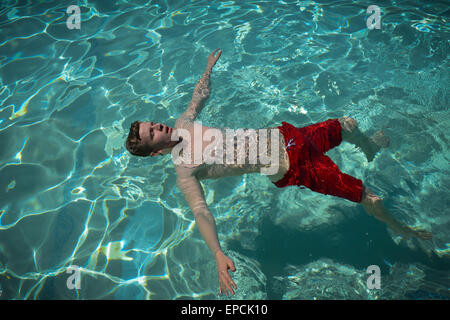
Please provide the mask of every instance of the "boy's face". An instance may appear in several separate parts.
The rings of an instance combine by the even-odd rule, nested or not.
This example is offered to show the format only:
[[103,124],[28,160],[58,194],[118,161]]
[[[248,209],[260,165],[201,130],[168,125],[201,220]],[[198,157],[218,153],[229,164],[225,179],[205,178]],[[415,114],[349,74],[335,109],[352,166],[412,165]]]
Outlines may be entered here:
[[142,143],[148,146],[154,150],[150,155],[154,156],[160,153],[161,150],[169,147],[176,143],[176,141],[171,141],[171,136],[174,129],[160,123],[146,122],[140,122],[139,127],[139,135],[141,139]]

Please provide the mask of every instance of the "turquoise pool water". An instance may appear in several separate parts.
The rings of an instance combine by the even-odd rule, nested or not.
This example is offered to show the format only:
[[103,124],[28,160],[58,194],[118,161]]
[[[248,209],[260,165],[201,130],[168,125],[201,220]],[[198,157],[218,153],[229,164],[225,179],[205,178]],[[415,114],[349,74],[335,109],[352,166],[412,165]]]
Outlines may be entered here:
[[[354,117],[368,134],[382,128],[391,138],[391,146],[369,163],[361,152],[347,142],[328,153],[343,171],[363,180],[385,199],[387,206],[400,221],[433,231],[434,241],[400,240],[359,206],[349,201],[294,188],[276,189],[265,176],[249,175],[202,182],[210,209],[215,217],[222,246],[238,267],[233,277],[238,286],[237,299],[449,299],[450,260],[449,169],[449,7],[446,1],[415,1],[376,1],[381,10],[381,29],[368,30],[366,9],[373,2],[353,1],[126,1],[80,1],[80,29],[67,29],[67,9],[72,1],[3,1],[0,10],[0,255],[0,299],[219,299],[215,263],[195,226],[194,219],[177,186],[171,158],[142,159],[130,156],[123,146],[131,123],[136,120],[153,120],[173,126],[177,117],[184,111],[210,54],[216,47],[224,50],[211,78],[212,94],[199,120],[210,127],[255,128],[275,126],[284,121],[300,126],[345,115]],[[366,288],[366,268],[377,264],[381,270],[381,290]],[[70,286],[75,266],[79,266],[79,289]]]

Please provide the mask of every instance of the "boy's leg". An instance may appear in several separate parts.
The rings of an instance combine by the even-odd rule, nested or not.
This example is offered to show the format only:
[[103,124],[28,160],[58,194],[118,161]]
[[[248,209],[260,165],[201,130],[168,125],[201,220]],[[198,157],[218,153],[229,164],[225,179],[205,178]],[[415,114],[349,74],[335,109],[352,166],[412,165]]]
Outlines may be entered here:
[[401,223],[395,219],[387,209],[383,206],[381,198],[377,196],[370,190],[367,187],[363,186],[363,194],[361,203],[365,210],[379,220],[386,223],[394,232],[400,234],[406,238],[413,237],[417,237],[421,239],[428,240],[432,239],[432,234],[426,231],[409,227]]
[[368,161],[372,161],[378,151],[382,148],[386,148],[389,144],[389,137],[385,136],[382,131],[378,131],[370,138],[365,135],[359,130],[357,122],[355,119],[348,117],[338,118],[342,128],[342,140],[349,142],[355,145],[361,149],[365,154],[368,160]]

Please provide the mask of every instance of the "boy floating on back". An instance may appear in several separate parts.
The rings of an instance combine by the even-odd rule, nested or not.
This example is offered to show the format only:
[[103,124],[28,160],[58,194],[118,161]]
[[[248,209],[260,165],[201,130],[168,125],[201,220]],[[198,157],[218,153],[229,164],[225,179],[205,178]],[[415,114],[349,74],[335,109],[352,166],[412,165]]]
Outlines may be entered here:
[[[340,171],[336,164],[324,153],[337,146],[344,140],[360,147],[370,162],[380,149],[389,145],[389,138],[379,131],[369,138],[358,129],[356,120],[346,117],[331,119],[302,128],[298,128],[284,121],[281,126],[261,129],[227,130],[204,126],[195,120],[203,108],[210,94],[210,74],[222,52],[217,49],[209,55],[206,69],[195,87],[191,101],[186,110],[176,121],[174,128],[158,123],[136,121],[132,123],[126,143],[127,150],[132,154],[138,156],[162,156],[171,153],[177,175],[177,183],[192,211],[201,234],[216,260],[219,282],[219,293],[232,294],[237,287],[227,270],[236,271],[233,261],[223,253],[218,238],[214,219],[206,204],[203,191],[199,180],[259,172],[268,176],[274,185],[280,188],[288,186],[304,186],[316,192],[340,197],[361,204],[368,214],[385,223],[395,232],[406,238],[413,237],[428,240],[433,237],[430,232],[409,227],[397,221],[383,205],[381,198],[376,195],[360,180]],[[245,143],[247,137],[249,142]]]

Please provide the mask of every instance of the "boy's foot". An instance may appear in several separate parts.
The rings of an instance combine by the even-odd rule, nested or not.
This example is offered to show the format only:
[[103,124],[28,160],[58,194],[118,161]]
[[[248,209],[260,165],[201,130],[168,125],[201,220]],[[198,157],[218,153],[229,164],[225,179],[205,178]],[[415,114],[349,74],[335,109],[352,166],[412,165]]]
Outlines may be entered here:
[[370,137],[371,141],[379,147],[382,148],[386,148],[389,146],[390,142],[389,136],[385,135],[383,131],[381,130],[380,130],[376,132]]
[[373,160],[377,152],[379,152],[381,148],[386,148],[389,146],[390,142],[389,136],[385,135],[383,131],[379,130],[380,131],[375,132],[370,138],[371,145],[367,148],[363,149],[366,155],[369,162]]
[[378,131],[369,138],[359,130],[357,121],[353,118],[344,116],[344,117],[338,119],[341,125],[342,129],[342,139],[355,145],[361,149],[365,154],[369,162],[373,160],[377,152],[379,152],[381,148],[387,148],[390,142],[389,138],[382,130]]
[[373,216],[378,219],[386,223],[396,234],[400,234],[403,238],[408,239],[412,237],[416,237],[420,239],[427,240],[432,240],[432,233],[422,229],[410,227],[406,225],[400,223],[391,217],[391,215],[383,206],[381,198],[371,193],[367,193],[369,194],[364,194],[361,203],[366,211]]

